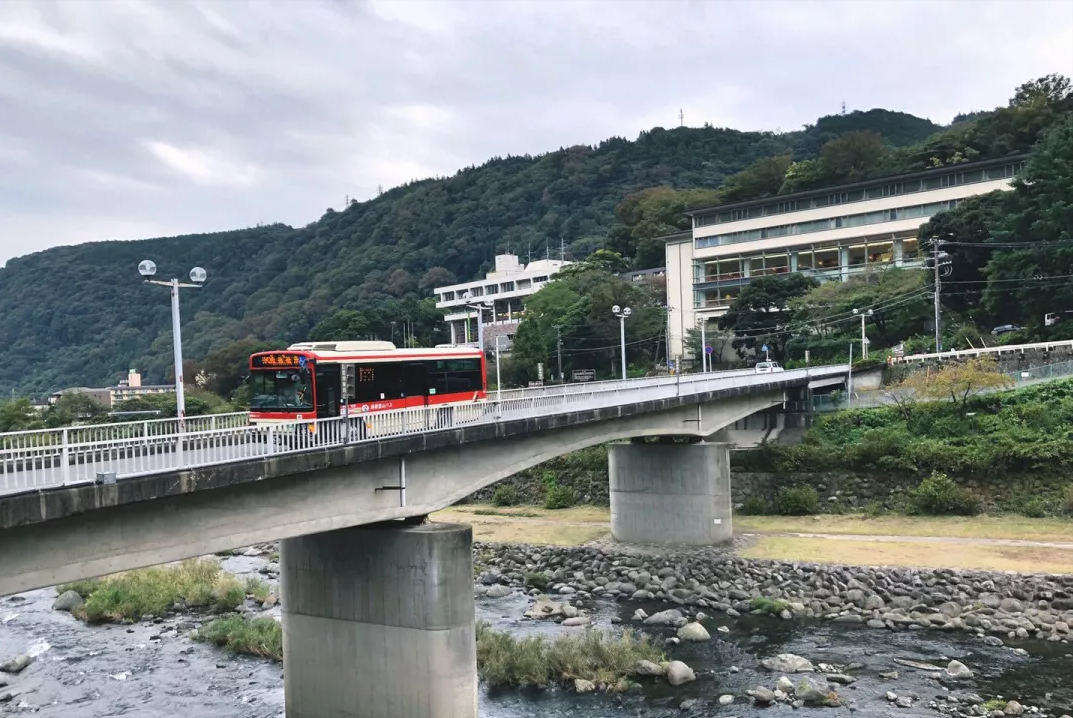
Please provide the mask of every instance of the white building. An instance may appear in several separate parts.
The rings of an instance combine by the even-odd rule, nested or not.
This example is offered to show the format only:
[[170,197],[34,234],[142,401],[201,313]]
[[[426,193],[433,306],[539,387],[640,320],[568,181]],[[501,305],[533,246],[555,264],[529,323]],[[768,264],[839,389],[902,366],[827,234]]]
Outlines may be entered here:
[[794,272],[808,273],[820,280],[846,280],[857,273],[893,266],[923,267],[923,259],[918,252],[917,231],[933,214],[950,209],[967,197],[1008,189],[1015,173],[1024,165],[1024,155],[956,165],[840,186],[691,211],[693,230],[666,236],[669,353],[672,358],[684,356],[685,332],[725,313],[739,292],[753,277]]
[[524,298],[538,291],[568,262],[548,259],[535,261],[523,266],[516,255],[504,254],[495,257],[495,271],[488,273],[484,279],[435,288],[437,307],[445,309],[445,320],[450,328],[451,343],[457,345],[477,345],[477,305],[483,307],[485,348],[494,348],[495,336],[503,334],[512,339],[518,324],[524,316]]

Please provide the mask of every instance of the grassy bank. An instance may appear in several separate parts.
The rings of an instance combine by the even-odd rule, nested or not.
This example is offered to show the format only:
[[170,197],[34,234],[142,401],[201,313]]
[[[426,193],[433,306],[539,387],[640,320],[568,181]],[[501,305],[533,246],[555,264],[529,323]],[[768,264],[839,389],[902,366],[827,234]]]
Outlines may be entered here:
[[812,533],[863,536],[892,536],[985,539],[1007,539],[1048,542],[1073,542],[1073,520],[1053,518],[1032,519],[1015,514],[966,517],[955,516],[943,517],[891,515],[871,517],[851,513],[847,515],[784,516],[734,516],[734,528],[737,533]]
[[111,621],[135,621],[146,615],[162,615],[177,605],[184,608],[224,611],[234,610],[249,594],[260,597],[267,596],[267,586],[253,579],[243,582],[222,571],[218,563],[210,560],[187,560],[178,565],[142,569],[100,578],[62,585],[58,589],[60,593],[70,590],[79,594],[86,601],[73,611],[74,615],[92,623]]
[[195,640],[221,646],[232,652],[253,655],[279,661],[283,659],[282,626],[276,619],[263,617],[248,619],[235,615],[216,619],[199,629],[195,635]]
[[524,543],[569,546],[580,545],[601,537],[609,531],[609,508],[593,506],[578,506],[567,509],[551,510],[532,506],[494,507],[487,505],[463,505],[449,508],[432,515],[434,520],[446,522],[452,521],[472,524],[475,540],[508,543]]
[[647,660],[657,664],[665,660],[663,653],[651,644],[647,636],[626,631],[619,636],[606,632],[589,629],[578,635],[569,635],[548,639],[542,636],[518,638],[506,633],[497,631],[482,622],[477,624],[477,660],[479,676],[491,686],[542,686],[580,679],[606,685],[609,691],[624,690],[628,685],[628,677],[635,672],[639,661]]

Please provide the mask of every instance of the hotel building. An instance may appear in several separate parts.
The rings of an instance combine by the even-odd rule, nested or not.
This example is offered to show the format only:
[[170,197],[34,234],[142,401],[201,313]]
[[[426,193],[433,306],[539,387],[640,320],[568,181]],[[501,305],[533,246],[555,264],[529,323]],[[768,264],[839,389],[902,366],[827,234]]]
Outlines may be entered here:
[[525,313],[524,298],[540,290],[556,273],[571,262],[549,259],[534,261],[522,266],[517,255],[506,254],[495,256],[495,271],[488,273],[484,279],[435,288],[437,307],[445,310],[445,318],[450,330],[451,344],[477,346],[478,336],[475,304],[483,307],[485,349],[495,349],[495,336],[506,335],[509,343]]
[[823,281],[846,281],[855,274],[891,267],[921,268],[924,262],[918,247],[917,231],[933,214],[953,208],[964,198],[1010,188],[1011,180],[1024,164],[1024,154],[999,159],[967,163],[827,188],[690,211],[693,229],[665,237],[669,351],[671,359],[684,356],[685,332],[725,313],[739,293],[754,277],[800,272]]

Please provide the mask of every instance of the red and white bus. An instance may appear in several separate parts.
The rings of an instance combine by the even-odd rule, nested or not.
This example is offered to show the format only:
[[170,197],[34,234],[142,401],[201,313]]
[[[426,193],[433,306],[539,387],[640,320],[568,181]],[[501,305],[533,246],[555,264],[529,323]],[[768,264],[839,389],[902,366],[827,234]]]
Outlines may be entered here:
[[391,410],[482,401],[487,398],[485,357],[478,348],[440,347],[432,349],[400,349],[385,341],[300,342],[284,350],[255,353],[250,358],[250,379],[253,389],[250,412],[250,422],[257,424],[292,422]]

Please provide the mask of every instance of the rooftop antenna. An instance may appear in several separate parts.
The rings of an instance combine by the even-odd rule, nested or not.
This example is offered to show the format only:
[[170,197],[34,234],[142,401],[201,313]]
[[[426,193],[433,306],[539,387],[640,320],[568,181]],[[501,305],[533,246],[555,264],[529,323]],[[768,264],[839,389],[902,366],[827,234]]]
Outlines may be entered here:
[[563,262],[565,261],[565,243],[563,238],[561,236],[560,241],[560,261]]
[[844,115],[846,114],[846,102],[843,100],[841,104],[841,114]]
[[680,122],[680,126],[684,126],[684,112],[681,108],[678,114],[678,115]]

